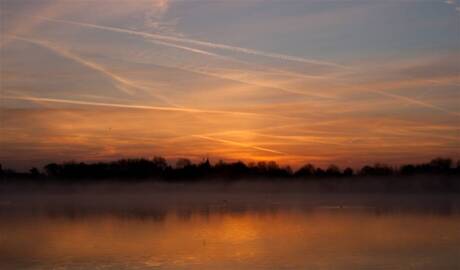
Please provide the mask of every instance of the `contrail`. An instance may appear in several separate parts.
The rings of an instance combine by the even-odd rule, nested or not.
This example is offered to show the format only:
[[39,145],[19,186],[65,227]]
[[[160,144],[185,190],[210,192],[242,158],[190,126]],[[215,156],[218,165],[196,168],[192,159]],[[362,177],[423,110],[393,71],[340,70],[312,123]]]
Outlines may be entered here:
[[[308,93],[302,91],[298,91],[279,87],[266,85],[245,80],[243,80],[225,76],[210,72],[202,71],[198,69],[183,68],[175,67],[176,68],[191,72],[228,80],[271,89],[279,90],[284,92],[312,97],[331,99],[337,98],[331,96]],[[381,90],[377,90],[365,89],[364,91],[372,92],[387,97],[400,100],[407,102],[411,104],[416,104],[428,108],[441,111],[450,114],[456,115],[460,115],[460,113],[450,111],[432,104],[421,101],[420,100],[403,96],[389,93]],[[178,48],[196,53],[202,54],[225,59],[238,62],[245,63],[247,62],[238,60],[228,57],[193,48],[184,46],[180,46],[175,44],[150,40],[150,42],[157,43],[161,45]],[[312,76],[289,72],[279,71],[280,72],[290,76],[314,79],[325,79],[323,77]],[[438,81],[430,80],[430,82],[435,83],[441,83]]]
[[214,110],[206,110],[190,108],[176,107],[155,106],[141,105],[122,104],[116,103],[112,103],[96,102],[76,100],[65,99],[47,98],[24,96],[4,96],[3,99],[20,100],[29,101],[58,103],[80,105],[96,106],[105,107],[122,108],[133,109],[150,110],[165,111],[180,112],[195,113],[218,114],[243,115],[256,116],[260,116],[260,114],[247,112],[230,111]]
[[[72,60],[85,66],[95,70],[109,77],[118,83],[137,89],[145,91],[152,90],[145,87],[137,85],[131,81],[117,75],[109,71],[105,68],[93,62],[87,60],[68,51],[43,41],[17,36],[13,36],[13,38],[22,41],[31,43],[53,51],[64,57]],[[237,82],[260,87],[273,89],[293,94],[319,98],[333,99],[333,97],[322,95],[308,93],[277,87],[262,84],[224,76],[210,72],[203,71],[193,68],[174,67],[174,68],[203,75]],[[219,57],[226,58],[226,57],[200,50],[160,41],[150,41],[152,42],[167,46],[175,47],[197,53]],[[154,95],[155,97],[169,105],[180,107],[161,95]],[[135,94],[124,87],[117,86],[119,89],[131,95]]]
[[[37,16],[37,18],[42,19],[47,21],[58,22],[75,25],[108,31],[124,33],[135,35],[163,40],[187,43],[202,46],[208,47],[228,50],[250,54],[263,56],[280,59],[328,66],[334,66],[344,68],[348,68],[348,67],[335,63],[325,62],[295,57],[287,55],[264,52],[256,50],[233,46],[190,39],[149,33],[125,29],[78,22],[58,19],[54,19],[46,17]],[[428,108],[430,108],[459,116],[460,113],[450,111],[434,105],[424,102],[406,97],[377,90],[367,90],[387,97],[402,100]]]
[[231,58],[223,56],[213,53],[207,51],[194,48],[186,46],[178,45],[178,44],[161,41],[153,39],[149,39],[148,41],[152,43],[161,45],[165,46],[179,49],[184,50],[198,54],[200,54],[214,57],[219,58],[225,59],[229,59]]
[[[118,75],[113,73],[102,66],[96,63],[90,61],[68,51],[44,41],[28,38],[16,36],[11,36],[15,39],[31,43],[54,52],[65,58],[69,59],[89,68],[99,72],[103,74],[118,83],[139,90],[146,91],[151,94],[150,90],[152,89],[146,87],[137,85],[137,84]],[[168,104],[173,106],[177,106],[161,95],[153,94],[158,99]],[[130,95],[134,94],[133,92],[125,88],[118,85],[117,88],[122,91]]]
[[242,147],[250,148],[261,151],[278,154],[283,155],[287,155],[286,153],[270,149],[262,147],[260,147],[248,144],[237,142],[229,140],[215,138],[201,135],[192,135],[192,137],[194,137],[212,141],[218,142],[226,144],[234,145]]
[[[195,137],[202,136],[200,137],[215,138],[208,136],[223,135],[227,134],[250,133],[256,136],[280,139],[284,140],[283,144],[292,144],[293,142],[314,143],[324,144],[327,145],[345,146],[348,144],[336,142],[332,142],[331,139],[344,139],[347,137],[327,137],[326,139],[322,139],[317,136],[300,136],[278,135],[274,135],[265,133],[261,133],[256,131],[257,129],[252,130],[248,129],[249,130],[234,130],[204,134],[191,135]],[[265,129],[258,129],[262,131]]]
[[208,51],[196,49],[197,48],[180,45],[173,43],[161,41],[154,39],[148,39],[149,42],[167,47],[174,48],[194,53],[213,57],[229,61],[240,64],[247,65],[251,65],[259,68],[262,67],[264,70],[271,71],[278,74],[292,77],[296,78],[314,80],[326,80],[330,79],[331,75],[326,76],[314,75],[308,75],[301,73],[284,70],[279,69],[270,67],[263,66],[263,67],[259,65],[254,63],[219,54],[213,53]]
[[[326,99],[335,99],[336,97],[325,95],[300,91],[269,85],[257,83],[252,81],[239,79],[231,77],[225,76],[211,72],[201,70],[197,68],[171,66],[159,65],[165,67],[178,69],[207,76],[241,83],[254,86],[272,89],[292,94],[301,95],[309,97],[321,98]],[[229,57],[216,54],[210,52],[176,44],[154,40],[149,40],[150,42],[161,45],[180,49],[188,51],[199,54],[210,56],[227,60],[241,63],[248,64],[247,62],[234,59]],[[305,75],[283,71],[275,70],[279,73],[284,73],[290,76],[306,78],[313,79],[325,79],[321,77]]]
[[[222,75],[215,73],[194,68],[186,67],[179,67],[175,66],[171,68],[182,70],[190,72],[220,79],[225,80],[241,83],[248,85],[265,88],[267,89],[271,89],[291,94],[324,99],[336,99],[337,97],[332,96],[306,92],[289,89],[283,87],[275,86],[268,85],[255,82],[248,80],[240,79]],[[168,66],[161,65],[165,67],[170,67]]]
[[[180,45],[173,43],[161,41],[151,38],[153,39],[148,39],[148,41],[155,44],[164,46],[183,50],[194,53],[213,57],[241,64],[250,65],[260,68],[260,66],[254,63],[237,59],[231,57],[218,54],[203,50],[197,49],[193,47],[186,46]],[[323,80],[330,79],[330,75],[328,76],[312,75],[308,75],[300,73],[266,67],[264,65],[263,69],[279,74],[285,75],[297,78],[308,79]]]
[[458,116],[460,116],[460,112],[456,112],[448,110],[438,106],[428,103],[415,99],[399,95],[394,94],[379,90],[366,90],[368,91],[382,95],[388,97],[401,100],[404,101],[424,107],[429,108],[440,111],[450,114]]
[[[117,82],[131,87],[137,89],[146,91],[152,89],[142,86],[140,86],[131,81],[117,75],[109,71],[102,66],[95,63],[82,58],[79,56],[71,53],[59,47],[55,46],[43,41],[28,38],[13,36],[13,38],[23,41],[28,42],[52,51],[60,55],[61,56],[74,61],[99,72],[107,76]],[[199,112],[226,113],[230,114],[251,115],[268,116],[264,114],[245,112],[236,112],[213,110],[204,110],[192,109],[188,112]],[[174,107],[183,109],[184,112],[189,109],[182,106],[177,105],[170,101],[165,97],[158,95],[153,94],[155,97],[169,105]],[[187,69],[175,67],[174,68],[205,75],[210,76],[217,77],[223,79],[234,80],[230,78],[226,78],[212,74],[201,72],[194,70]],[[119,86],[116,87],[125,92],[128,90]],[[262,87],[270,87],[268,86],[253,84],[254,85]],[[245,83],[250,84],[250,83],[242,81],[238,82]],[[126,93],[133,94],[132,92],[128,92]],[[90,103],[85,105],[91,105]],[[304,93],[303,93],[305,95],[309,95]]]
[[329,62],[302,58],[283,54],[266,52],[257,50],[235,46],[233,46],[217,43],[202,41],[188,38],[184,38],[143,32],[114,27],[104,26],[93,24],[66,20],[49,18],[48,17],[36,16],[40,19],[54,22],[58,22],[103,30],[115,32],[124,33],[163,40],[186,43],[201,46],[225,50],[271,58],[282,60],[311,64],[341,68],[348,68],[348,67],[340,64]]

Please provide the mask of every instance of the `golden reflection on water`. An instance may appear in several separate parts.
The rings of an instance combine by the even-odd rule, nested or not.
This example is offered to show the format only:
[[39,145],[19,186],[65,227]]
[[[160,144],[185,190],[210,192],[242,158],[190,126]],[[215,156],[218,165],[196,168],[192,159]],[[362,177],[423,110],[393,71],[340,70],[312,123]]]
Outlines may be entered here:
[[27,218],[19,217],[1,220],[1,256],[5,269],[53,269],[84,269],[102,267],[106,269],[297,269],[367,269],[371,268],[406,269],[455,269],[460,266],[458,258],[460,254],[460,217],[455,215],[393,214],[378,215],[361,211],[336,210],[296,211],[284,211],[231,213],[227,212],[209,213],[170,211],[163,215],[123,218],[112,215],[92,215],[81,217],[53,217],[41,215]]

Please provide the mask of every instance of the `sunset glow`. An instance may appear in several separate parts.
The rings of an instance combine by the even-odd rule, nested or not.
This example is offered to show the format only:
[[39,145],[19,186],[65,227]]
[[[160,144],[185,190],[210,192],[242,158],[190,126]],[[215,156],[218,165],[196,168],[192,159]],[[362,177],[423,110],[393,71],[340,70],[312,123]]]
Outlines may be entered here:
[[333,163],[351,167],[376,162],[395,164],[424,161],[437,156],[460,157],[460,1],[295,1],[285,4],[281,1],[170,1],[166,0],[132,1],[2,1],[0,14],[2,18],[1,47],[1,112],[0,161],[5,167],[22,168],[69,160],[95,161],[134,157],[163,156],[169,160],[185,157],[197,161],[207,158],[212,160],[245,161],[272,160],[295,167],[308,162],[323,166]]

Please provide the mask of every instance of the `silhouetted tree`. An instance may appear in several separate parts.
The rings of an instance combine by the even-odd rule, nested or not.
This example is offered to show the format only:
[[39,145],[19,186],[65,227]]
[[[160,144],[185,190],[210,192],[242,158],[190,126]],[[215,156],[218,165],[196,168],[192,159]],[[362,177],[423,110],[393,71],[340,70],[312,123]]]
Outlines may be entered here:
[[338,166],[334,165],[331,165],[327,168],[326,172],[326,176],[331,177],[340,177],[341,175],[340,168]]
[[452,165],[452,160],[447,158],[436,158],[431,161],[430,164],[431,167],[433,172],[438,172],[436,173],[449,171]]
[[185,158],[181,158],[177,160],[176,164],[176,168],[181,169],[182,169],[191,165],[192,164],[190,160]]
[[315,171],[315,176],[317,177],[321,177],[319,178],[324,177],[326,176],[326,174],[325,170],[324,170],[320,168],[316,168]]
[[[355,174],[352,168],[346,168],[343,172],[337,165],[330,165],[327,169],[317,168],[310,164],[304,165],[294,173],[289,166],[281,166],[274,161],[260,161],[256,163],[252,162],[247,165],[241,161],[227,163],[222,160],[213,165],[208,158],[199,163],[193,163],[187,159],[178,159],[175,167],[171,167],[163,157],[157,156],[151,159],[124,159],[108,162],[99,162],[93,163],[75,162],[51,163],[43,167],[45,174],[41,174],[37,168],[32,168],[28,173],[20,173],[0,167],[0,174],[6,179],[27,179],[45,181],[46,179],[72,182],[77,181],[96,181],[100,179],[113,179],[123,181],[158,181],[193,181],[211,179],[223,179],[227,180],[256,178],[263,179],[315,179],[321,183],[320,187],[330,191],[337,190],[340,182],[350,181],[354,185],[359,185],[369,180],[359,176],[380,177],[372,179],[371,183],[379,182],[385,191],[398,190],[409,190],[411,186],[421,188],[425,190],[452,191],[460,191],[460,181],[458,181],[460,173],[460,160],[456,164],[449,158],[437,158],[425,163],[403,165],[398,169],[382,164],[368,165],[363,167]],[[430,175],[430,177],[407,177],[408,181],[399,180],[411,175]],[[332,181],[327,180],[331,178],[336,178]]]
[[348,167],[344,170],[343,175],[345,177],[352,177],[354,173],[353,169]]
[[61,165],[59,165],[55,163],[50,163],[44,167],[45,170],[47,175],[53,177],[59,177],[61,173]]
[[315,167],[311,164],[307,164],[305,165],[295,172],[295,175],[296,177],[309,178],[313,177],[315,174]]
[[5,177],[5,173],[1,164],[0,165],[0,180],[3,180]]
[[39,170],[35,167],[34,167],[32,168],[31,168],[29,172],[30,172],[31,177],[36,178],[37,178],[41,175],[40,174]]
[[162,157],[157,156],[155,157],[154,157],[152,161],[155,167],[160,170],[165,170],[168,166],[166,159]]
[[416,173],[416,167],[414,165],[408,164],[406,165],[401,166],[400,171],[401,174],[404,175],[412,175]]
[[373,166],[364,166],[360,171],[360,175],[365,176],[388,176],[393,175],[394,171],[392,168],[386,165],[377,163]]

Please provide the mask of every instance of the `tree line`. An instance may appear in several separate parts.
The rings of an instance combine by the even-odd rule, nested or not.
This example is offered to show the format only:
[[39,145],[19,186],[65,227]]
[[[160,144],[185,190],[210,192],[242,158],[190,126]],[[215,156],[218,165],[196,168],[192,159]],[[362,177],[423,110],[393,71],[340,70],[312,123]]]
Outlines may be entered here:
[[308,163],[296,170],[292,170],[290,166],[281,166],[273,161],[265,162],[265,161],[246,163],[240,161],[236,162],[226,162],[222,161],[212,164],[207,159],[201,162],[194,163],[187,159],[179,159],[173,167],[164,157],[155,157],[150,159],[143,158],[135,159],[124,159],[108,162],[98,162],[94,163],[76,162],[51,163],[43,167],[43,171],[33,167],[27,172],[18,172],[0,167],[0,176],[4,179],[37,179],[67,181],[88,181],[105,180],[142,179],[152,179],[162,181],[189,181],[211,179],[324,179],[336,179],[366,177],[404,177],[422,175],[460,176],[460,161],[454,163],[452,159],[446,158],[437,158],[425,163],[415,164],[407,164],[397,167],[381,164],[367,165],[356,171],[349,167],[342,169],[334,164],[324,169]]

